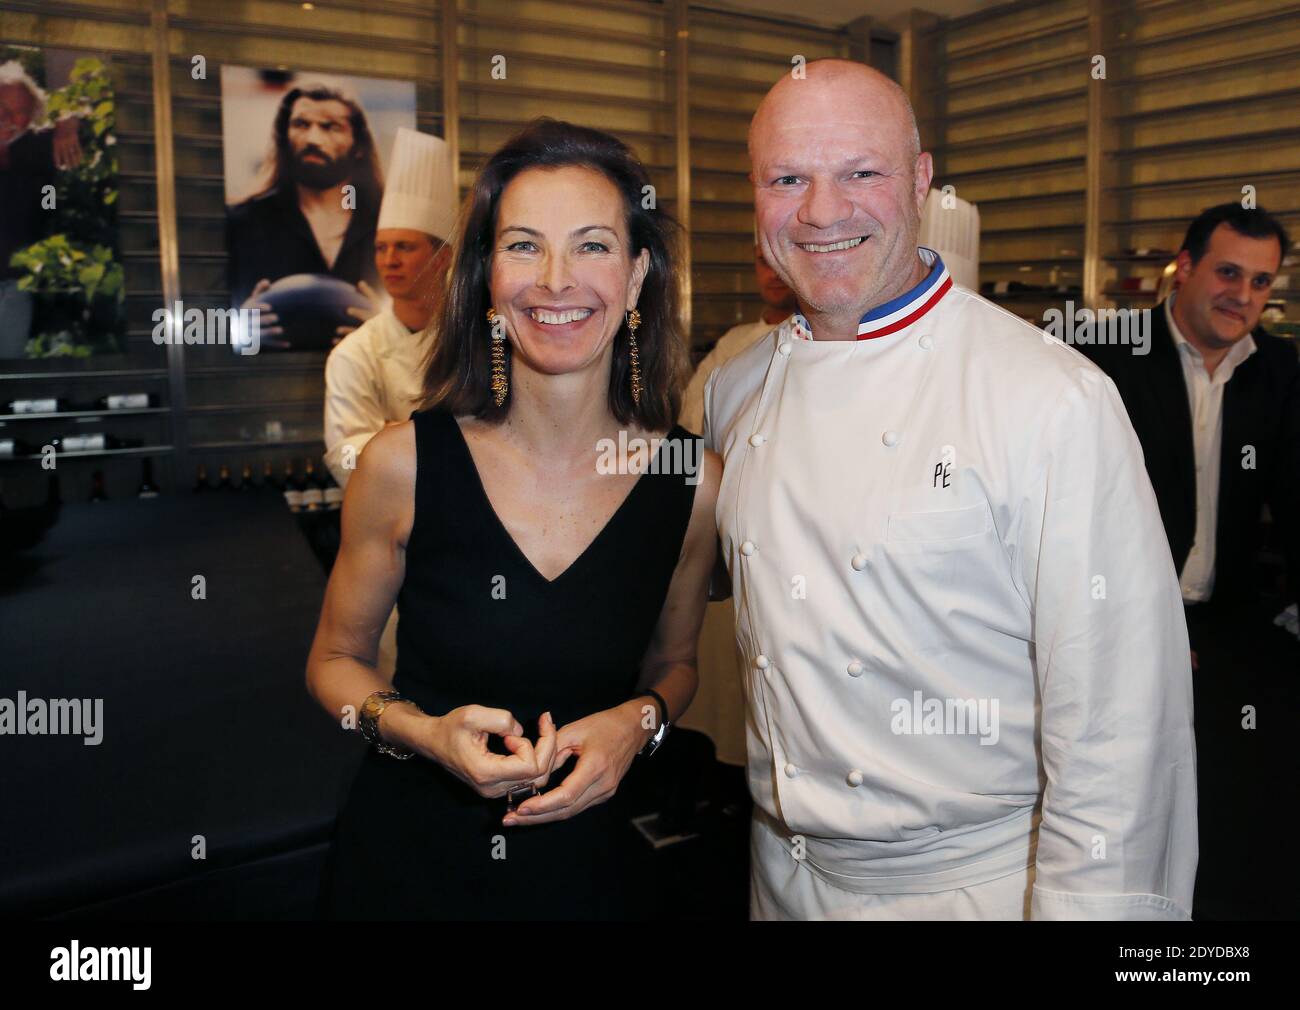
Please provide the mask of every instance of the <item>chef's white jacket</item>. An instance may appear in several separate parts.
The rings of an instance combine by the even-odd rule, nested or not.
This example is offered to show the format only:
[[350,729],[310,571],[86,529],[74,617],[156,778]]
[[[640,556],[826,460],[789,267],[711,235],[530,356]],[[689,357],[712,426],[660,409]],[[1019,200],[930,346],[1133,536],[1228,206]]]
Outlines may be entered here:
[[932,272],[917,288],[864,316],[857,341],[815,341],[798,313],[710,376],[705,393],[705,440],[725,461],[716,517],[734,591],[737,642],[746,662],[748,779],[755,802],[789,831],[808,869],[842,889],[864,893],[912,893],[960,888],[997,878],[1036,859],[1033,918],[1188,919],[1197,860],[1196,789],[1189,648],[1177,577],[1137,439],[1113,383],[1081,354],[950,280],[936,252],[918,252]]
[[[716,761],[742,768],[746,764],[745,711],[734,629],[735,621],[732,601],[727,599],[708,603],[697,643],[696,662],[698,681],[696,693],[690,705],[675,724],[679,727],[696,730],[708,736],[714,744]],[[701,361],[683,396],[679,423],[689,431],[699,434],[703,427],[705,383],[714,369],[730,360],[776,326],[761,319],[755,322],[740,324],[728,330]]]
[[328,355],[325,372],[326,386],[324,421],[325,461],[340,487],[345,487],[353,470],[343,465],[344,446],[351,444],[355,448],[354,465],[366,443],[389,421],[407,421],[420,395],[423,381],[422,365],[429,330],[413,334],[397,318],[389,306],[345,337]]

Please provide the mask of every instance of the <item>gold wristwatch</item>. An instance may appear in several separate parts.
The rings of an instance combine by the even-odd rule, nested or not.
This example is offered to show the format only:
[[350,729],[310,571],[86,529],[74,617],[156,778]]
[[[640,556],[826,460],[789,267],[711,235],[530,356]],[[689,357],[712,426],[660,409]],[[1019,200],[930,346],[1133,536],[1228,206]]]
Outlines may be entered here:
[[403,760],[414,756],[414,751],[401,746],[389,743],[382,738],[379,728],[379,718],[388,705],[398,702],[404,702],[411,705],[421,712],[418,705],[394,691],[377,691],[368,696],[362,704],[359,715],[358,728],[364,738],[369,742],[381,753]]

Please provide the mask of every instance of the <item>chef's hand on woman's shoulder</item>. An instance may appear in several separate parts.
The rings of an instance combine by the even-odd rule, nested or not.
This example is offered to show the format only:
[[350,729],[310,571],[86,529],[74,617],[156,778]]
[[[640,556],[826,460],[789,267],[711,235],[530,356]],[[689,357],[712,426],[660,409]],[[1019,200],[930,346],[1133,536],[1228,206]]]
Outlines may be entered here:
[[[405,743],[424,757],[437,762],[484,797],[495,798],[532,783],[541,789],[549,779],[556,752],[556,728],[549,712],[539,718],[539,735],[536,745],[523,737],[523,728],[509,711],[468,704],[442,716],[422,718],[416,726],[403,734]],[[489,735],[501,736],[510,755],[495,754],[487,748]]]

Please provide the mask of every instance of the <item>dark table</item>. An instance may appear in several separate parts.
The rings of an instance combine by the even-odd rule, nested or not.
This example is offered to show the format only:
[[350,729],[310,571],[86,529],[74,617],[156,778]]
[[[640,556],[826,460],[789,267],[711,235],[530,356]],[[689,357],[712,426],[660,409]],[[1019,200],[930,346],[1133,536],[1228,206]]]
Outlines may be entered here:
[[[0,914],[25,916],[278,918],[310,915],[319,867],[336,811],[363,751],[363,742],[334,725],[305,690],[305,663],[326,583],[322,567],[281,498],[271,492],[217,492],[67,505],[40,545],[4,562],[0,580],[0,697],[16,700],[21,689],[30,698],[102,699],[102,743],[88,747],[80,736],[0,735]],[[194,576],[206,579],[206,599],[191,598]],[[194,858],[199,835],[206,858]]]

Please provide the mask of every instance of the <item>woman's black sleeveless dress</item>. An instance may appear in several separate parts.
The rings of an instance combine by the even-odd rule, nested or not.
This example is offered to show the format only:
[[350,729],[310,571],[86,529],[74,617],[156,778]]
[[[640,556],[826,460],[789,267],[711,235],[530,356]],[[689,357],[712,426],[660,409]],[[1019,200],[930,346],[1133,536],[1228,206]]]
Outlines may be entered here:
[[[679,474],[643,472],[609,522],[567,570],[549,582],[528,561],[493,511],[458,423],[448,412],[413,412],[417,452],[414,522],[406,550],[405,578],[398,597],[397,662],[393,688],[433,715],[471,704],[510,710],[535,741],[539,716],[549,709],[558,727],[631,698],[683,544],[696,487]],[[505,799],[484,799],[442,767],[419,756],[401,761],[369,749],[338,818],[321,888],[319,912],[326,919],[581,919],[637,918],[646,901],[643,881],[629,879],[626,813],[621,810],[620,794],[565,821],[508,828],[501,825]],[[572,759],[546,787],[557,785],[577,761]],[[678,425],[668,437],[696,439]]]

